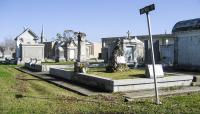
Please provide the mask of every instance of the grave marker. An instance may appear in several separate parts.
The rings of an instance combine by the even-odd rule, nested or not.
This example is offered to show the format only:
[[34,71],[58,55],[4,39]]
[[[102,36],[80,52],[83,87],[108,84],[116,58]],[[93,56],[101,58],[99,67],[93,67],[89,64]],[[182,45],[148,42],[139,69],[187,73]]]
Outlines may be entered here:
[[[156,78],[160,78],[165,76],[164,75],[163,69],[161,64],[156,64],[155,67],[155,74]],[[153,72],[153,68],[152,63],[151,65],[147,65],[145,70],[145,74],[147,78],[154,78]]]

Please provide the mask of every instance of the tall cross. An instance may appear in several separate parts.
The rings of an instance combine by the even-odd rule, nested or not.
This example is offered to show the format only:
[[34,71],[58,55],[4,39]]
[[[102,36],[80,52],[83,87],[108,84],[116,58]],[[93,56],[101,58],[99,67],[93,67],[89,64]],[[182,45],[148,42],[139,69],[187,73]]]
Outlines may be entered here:
[[130,33],[128,29],[127,36],[128,40],[130,37]]

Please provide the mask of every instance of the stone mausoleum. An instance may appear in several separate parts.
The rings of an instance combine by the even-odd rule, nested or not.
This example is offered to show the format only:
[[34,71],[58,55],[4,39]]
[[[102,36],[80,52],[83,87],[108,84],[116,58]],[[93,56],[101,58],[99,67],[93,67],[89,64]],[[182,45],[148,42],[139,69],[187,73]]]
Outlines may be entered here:
[[[113,46],[111,45],[114,45],[117,39],[122,39],[124,43],[123,48],[126,53],[125,58],[126,56],[126,62],[129,64],[134,63],[136,60],[140,62],[142,61],[142,63],[149,64],[151,63],[151,53],[149,41],[149,36],[147,35],[131,36],[127,35],[129,36],[119,37],[114,37],[102,38],[102,57],[106,63],[108,60],[112,51]],[[153,39],[154,46],[154,50],[155,62],[158,64],[172,65],[174,61],[174,38],[173,34],[168,34],[164,33],[166,34],[160,34],[152,35]],[[139,53],[139,57],[133,58],[136,56],[135,51],[136,48]],[[132,48],[133,47],[135,48]]]
[[[154,55],[156,64],[171,65],[173,65],[174,57],[174,36],[172,34],[168,34],[167,33],[163,34],[158,34],[152,35],[154,47]],[[144,42],[145,52],[144,50],[145,55],[144,60],[146,64],[150,64],[151,62],[151,51],[150,46],[149,35],[141,35],[136,37],[143,42]]]
[[15,38],[16,44],[16,57],[15,57],[17,64],[24,64],[26,62],[30,62],[32,58],[33,59],[36,59],[38,61],[44,61],[44,44],[42,44],[38,42],[39,38],[31,29],[28,28],[26,29],[19,35]]
[[105,63],[109,62],[109,60],[112,55],[113,50],[117,41],[120,39],[122,42],[123,51],[124,51],[125,62],[130,65],[135,65],[137,63],[141,63],[143,62],[144,52],[144,43],[138,39],[136,38],[138,37],[130,37],[128,34],[128,37],[118,37],[102,38],[102,58],[103,58]]
[[200,46],[200,18],[196,18],[198,19],[194,19],[177,22],[174,26],[172,32],[175,38],[174,57],[174,63],[177,68],[186,69],[196,70],[200,70],[200,52],[199,54]]

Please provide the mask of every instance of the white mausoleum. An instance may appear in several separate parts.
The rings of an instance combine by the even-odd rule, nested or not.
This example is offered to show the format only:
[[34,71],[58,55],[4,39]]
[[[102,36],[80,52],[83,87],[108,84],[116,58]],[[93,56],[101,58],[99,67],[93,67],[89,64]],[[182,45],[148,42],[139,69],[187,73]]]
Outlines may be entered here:
[[186,69],[198,69],[199,71],[200,63],[200,52],[199,54],[200,46],[200,18],[196,18],[198,19],[187,20],[185,21],[181,21],[175,24],[175,25],[173,28],[172,32],[175,38],[174,56],[174,61],[175,65],[179,68]]
[[16,57],[15,57],[18,65],[19,64],[24,64],[26,62],[30,62],[31,59],[37,59],[39,61],[44,61],[44,44],[42,44],[38,43],[38,36],[30,29],[25,29],[22,33],[15,38],[16,44]]

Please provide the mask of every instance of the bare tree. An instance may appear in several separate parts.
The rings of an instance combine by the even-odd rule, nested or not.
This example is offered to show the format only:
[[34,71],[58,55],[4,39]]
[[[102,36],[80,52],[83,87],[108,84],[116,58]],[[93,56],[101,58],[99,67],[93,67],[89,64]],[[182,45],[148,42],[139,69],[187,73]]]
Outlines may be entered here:
[[16,46],[14,39],[10,38],[5,38],[4,40],[5,48],[10,50],[13,51],[14,51],[14,50]]
[[75,32],[72,30],[64,30],[63,35],[62,35],[59,33],[57,33],[56,37],[58,38],[55,38],[59,41],[70,41],[70,40],[75,38],[76,36],[75,37]]
[[74,31],[72,30],[64,30],[63,35],[63,36],[66,42],[67,41],[68,41],[74,38],[75,36]]
[[0,51],[2,54],[4,58],[5,52],[7,50],[8,50],[12,52],[15,50],[15,43],[14,39],[10,38],[5,38],[4,41],[3,40],[0,44]]

